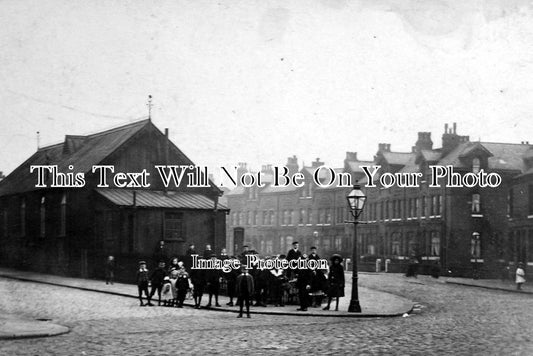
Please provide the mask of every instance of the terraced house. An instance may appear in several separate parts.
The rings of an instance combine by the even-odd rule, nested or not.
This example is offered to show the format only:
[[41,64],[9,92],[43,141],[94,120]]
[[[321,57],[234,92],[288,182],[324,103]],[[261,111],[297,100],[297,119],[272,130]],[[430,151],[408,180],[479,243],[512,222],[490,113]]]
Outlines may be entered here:
[[[358,229],[358,246],[361,270],[404,271],[410,260],[417,259],[422,273],[429,273],[434,266],[438,266],[442,273],[462,276],[499,277],[504,266],[513,265],[520,261],[533,265],[533,146],[528,143],[500,143],[471,141],[469,137],[457,134],[457,125],[445,125],[441,148],[435,148],[429,132],[420,132],[410,152],[394,152],[387,143],[379,144],[377,153],[372,161],[358,161],[355,153],[347,153],[344,167],[336,170],[350,173],[362,186],[368,198]],[[284,252],[293,240],[302,241],[305,249],[314,243],[324,255],[340,253],[351,258],[352,227],[343,223],[348,219],[345,196],[350,189],[333,187],[319,188],[306,178],[306,186],[302,188],[287,187],[282,190],[268,186],[252,195],[255,200],[251,199],[245,188],[240,187],[228,194],[228,205],[232,210],[229,223],[231,231],[264,253]],[[496,173],[503,179],[499,187],[447,187],[445,180],[437,187],[431,187],[432,172],[430,166],[451,166],[461,177],[470,172]],[[416,173],[421,177],[415,187],[379,186],[379,175],[387,172],[403,174]],[[362,165],[381,166],[375,177],[377,187],[366,187],[368,181],[360,169]],[[246,220],[247,213],[268,216],[266,220]],[[312,167],[305,167],[301,170],[305,175],[322,163],[314,162]]]

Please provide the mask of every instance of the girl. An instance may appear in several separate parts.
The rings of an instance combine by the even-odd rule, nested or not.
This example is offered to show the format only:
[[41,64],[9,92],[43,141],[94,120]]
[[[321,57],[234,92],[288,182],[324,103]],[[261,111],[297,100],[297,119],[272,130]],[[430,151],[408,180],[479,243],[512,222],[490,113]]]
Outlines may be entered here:
[[525,284],[525,277],[524,264],[521,262],[519,262],[516,271],[516,279],[515,281],[517,286],[517,290],[521,290],[521,287],[524,282]]
[[169,277],[165,275],[162,287],[161,298],[163,301],[163,305],[166,306],[172,306],[174,298],[174,295],[172,289],[171,281]]
[[338,311],[339,297],[344,297],[344,285],[345,287],[344,271],[343,267],[341,263],[343,260],[341,256],[335,253],[331,258],[331,265],[328,277],[328,282],[329,286],[328,291],[328,302],[327,306],[322,309],[325,310],[329,310],[332,298],[336,297],[336,304],[335,311]]

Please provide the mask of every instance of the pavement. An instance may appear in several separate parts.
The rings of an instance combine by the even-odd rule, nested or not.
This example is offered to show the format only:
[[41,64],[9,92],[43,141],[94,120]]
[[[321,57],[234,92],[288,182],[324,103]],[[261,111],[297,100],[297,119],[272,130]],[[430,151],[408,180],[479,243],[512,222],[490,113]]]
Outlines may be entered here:
[[533,294],[533,286],[527,282],[523,285],[521,290],[517,290],[514,281],[507,280],[491,279],[477,279],[477,280],[466,278],[456,278],[448,277],[443,279],[445,283],[459,285],[488,289],[504,291],[516,293],[529,294]]
[[3,314],[0,318],[0,340],[27,338],[44,337],[60,335],[69,332],[70,329],[68,327],[49,322],[48,320],[40,320],[24,319],[15,315]]
[[[360,303],[362,308],[362,313],[351,313],[347,311],[350,300],[349,295],[339,300],[339,311],[330,310],[326,312],[320,308],[309,308],[307,312],[296,311],[298,305],[287,305],[283,307],[274,307],[274,306],[251,308],[251,314],[260,314],[331,317],[391,317],[400,316],[411,311],[413,307],[413,302],[405,298],[390,293],[377,291],[359,286]],[[0,268],[0,276],[22,281],[42,283],[70,288],[138,299],[136,285],[120,283],[106,285],[104,281],[58,276],[26,271],[21,271],[5,268]],[[211,307],[210,310],[239,313],[236,306],[230,307],[225,305],[230,300],[225,296],[219,296],[220,307]],[[348,295],[351,290],[351,273],[346,273],[347,284],[345,290]],[[208,295],[204,294],[202,301],[203,306],[207,305]],[[193,307],[192,301],[188,300],[184,305],[189,307]],[[332,309],[334,309],[334,302],[332,302]]]
[[[389,293],[376,291],[359,286],[360,302],[362,309],[362,313],[351,313],[347,311],[350,299],[349,297],[340,298],[339,311],[334,311],[334,301],[331,310],[325,311],[320,308],[309,308],[307,312],[296,311],[297,305],[288,305],[284,307],[251,307],[251,314],[282,315],[317,317],[388,317],[401,316],[412,311],[414,305],[410,300]],[[106,285],[103,281],[66,277],[4,268],[0,268],[0,277],[26,282],[38,283],[112,295],[138,299],[136,285],[118,283]],[[14,315],[0,317],[0,339],[39,337],[58,335],[68,332],[70,328],[44,320],[36,320],[20,318]],[[220,307],[204,308],[215,311],[239,313],[236,306],[230,307],[225,304],[230,300],[224,296],[219,296]],[[351,276],[347,275],[349,282],[346,289],[348,293],[351,289]],[[208,300],[207,294],[205,294],[201,304],[205,306]],[[192,300],[187,300],[184,306],[193,307]]]

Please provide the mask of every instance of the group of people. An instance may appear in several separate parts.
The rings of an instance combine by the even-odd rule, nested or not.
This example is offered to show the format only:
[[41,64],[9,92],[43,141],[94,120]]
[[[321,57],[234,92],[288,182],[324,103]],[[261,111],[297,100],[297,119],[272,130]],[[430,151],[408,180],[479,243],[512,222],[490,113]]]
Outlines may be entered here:
[[[239,305],[239,317],[243,316],[245,307],[247,316],[250,317],[250,305],[265,307],[269,304],[276,306],[284,306],[286,302],[295,302],[296,294],[300,305],[298,311],[307,311],[309,307],[319,307],[327,297],[327,303],[323,310],[329,310],[335,298],[335,310],[338,310],[339,298],[344,296],[344,270],[341,256],[336,254],[330,257],[329,270],[311,269],[259,269],[255,265],[248,268],[246,264],[248,255],[257,255],[257,252],[244,246],[241,254],[237,256],[228,256],[224,248],[218,257],[208,244],[202,254],[196,253],[195,246],[191,244],[183,261],[174,256],[168,266],[163,260],[158,261],[158,267],[149,274],[145,261],[140,261],[136,276],[140,306],[153,306],[152,301],[157,291],[158,305],[182,307],[185,299],[190,294],[197,309],[201,307],[203,295],[208,294],[208,301],[205,307],[220,307],[219,298],[222,282],[226,285],[226,291],[229,298],[228,306]],[[231,269],[226,272],[219,269],[192,269],[192,255],[198,255],[205,259],[237,259],[242,263],[239,270]],[[319,260],[316,247],[311,247],[309,255],[300,252],[298,242],[294,242],[287,254],[270,257],[279,260],[312,259]],[[145,294],[146,304],[142,301]]]

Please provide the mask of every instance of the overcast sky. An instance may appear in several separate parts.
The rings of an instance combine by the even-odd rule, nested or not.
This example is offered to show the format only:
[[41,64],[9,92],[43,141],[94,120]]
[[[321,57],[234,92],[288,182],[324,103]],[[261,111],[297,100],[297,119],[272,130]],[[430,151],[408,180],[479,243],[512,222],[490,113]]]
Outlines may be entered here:
[[317,156],[331,166],[341,166],[346,151],[357,151],[362,159],[372,159],[379,142],[391,143],[393,150],[409,151],[419,131],[431,131],[435,147],[440,147],[444,123],[458,122],[458,132],[475,140],[508,142],[533,141],[533,8],[528,0],[453,1],[435,0],[409,0],[193,1],[42,1],[0,0],[0,170],[10,172],[36,150],[36,130],[41,132],[41,145],[61,142],[66,134],[88,134],[147,117],[146,99],[149,93],[154,97],[153,122],[162,130],[168,126],[172,140],[198,165],[223,166],[242,161],[258,167],[264,164],[284,164],[288,156],[296,155],[308,165]]

